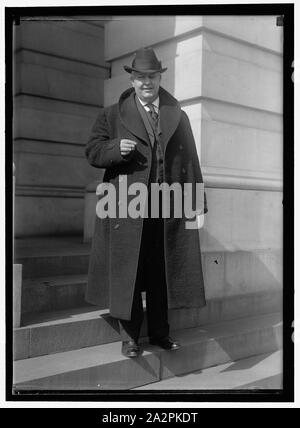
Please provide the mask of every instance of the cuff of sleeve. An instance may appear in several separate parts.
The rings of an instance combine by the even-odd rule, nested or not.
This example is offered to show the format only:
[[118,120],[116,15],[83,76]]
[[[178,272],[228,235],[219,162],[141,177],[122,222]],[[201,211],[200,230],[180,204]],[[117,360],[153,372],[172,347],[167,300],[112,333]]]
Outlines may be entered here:
[[110,142],[110,147],[108,148],[108,152],[109,162],[111,166],[125,162],[127,162],[131,159],[132,155],[132,154],[128,156],[125,157],[121,155],[120,148],[120,139],[115,139]]

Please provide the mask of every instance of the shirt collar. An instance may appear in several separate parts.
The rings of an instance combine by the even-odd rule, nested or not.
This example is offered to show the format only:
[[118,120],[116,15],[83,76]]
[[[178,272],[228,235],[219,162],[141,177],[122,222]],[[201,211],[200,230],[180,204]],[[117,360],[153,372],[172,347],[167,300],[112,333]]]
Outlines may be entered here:
[[[152,103],[156,108],[158,111],[159,107],[159,95]],[[138,99],[143,106],[144,107],[149,103],[144,101],[143,101],[137,96]]]

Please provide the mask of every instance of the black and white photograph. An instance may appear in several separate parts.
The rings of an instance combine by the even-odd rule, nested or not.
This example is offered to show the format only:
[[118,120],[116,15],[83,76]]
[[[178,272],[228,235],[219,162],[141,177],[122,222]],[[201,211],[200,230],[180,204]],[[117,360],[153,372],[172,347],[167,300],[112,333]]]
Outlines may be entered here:
[[149,7],[71,8],[15,8],[7,11],[6,36],[11,35],[9,56],[11,63],[5,74],[11,85],[10,105],[6,106],[11,133],[12,221],[12,276],[7,301],[11,302],[11,374],[10,392],[13,400],[25,395],[29,400],[56,393],[64,396],[88,393],[99,399],[109,393],[112,398],[139,400],[144,396],[170,400],[178,394],[201,395],[254,396],[273,394],[273,402],[289,388],[291,401],[293,378],[293,244],[287,226],[293,227],[293,204],[292,169],[293,134],[285,125],[293,126],[292,106],[286,107],[287,93],[293,90],[292,63],[287,77],[285,66],[287,36],[293,41],[293,33],[288,34],[285,12],[293,15],[292,5],[267,4],[264,9],[249,5],[246,12],[232,5],[228,12],[214,8],[155,8],[154,14]]

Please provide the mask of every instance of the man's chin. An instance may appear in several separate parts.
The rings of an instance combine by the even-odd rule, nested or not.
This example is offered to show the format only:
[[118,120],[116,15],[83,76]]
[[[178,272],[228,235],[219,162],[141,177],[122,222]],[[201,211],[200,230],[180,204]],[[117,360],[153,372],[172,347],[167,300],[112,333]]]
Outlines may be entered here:
[[150,102],[154,100],[156,97],[156,96],[153,92],[149,92],[144,94],[143,93],[143,98],[148,101]]

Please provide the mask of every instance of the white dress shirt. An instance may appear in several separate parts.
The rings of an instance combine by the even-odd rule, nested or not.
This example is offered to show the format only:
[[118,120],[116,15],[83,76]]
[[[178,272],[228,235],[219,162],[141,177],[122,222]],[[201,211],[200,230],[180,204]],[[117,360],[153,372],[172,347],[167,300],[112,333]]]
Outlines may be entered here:
[[[156,113],[159,114],[159,97],[157,97],[151,104],[153,105]],[[137,97],[138,99],[147,112],[151,111],[150,110],[148,106],[146,105],[150,103],[146,101],[146,102],[141,100],[137,95]]]

